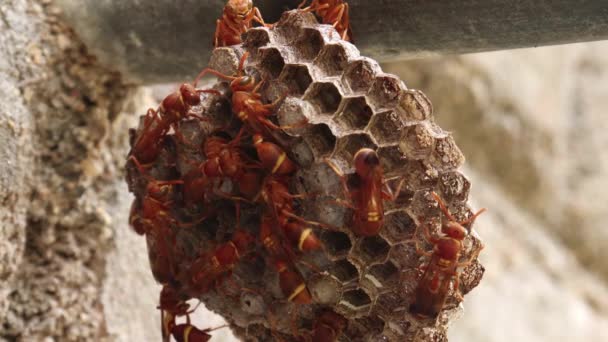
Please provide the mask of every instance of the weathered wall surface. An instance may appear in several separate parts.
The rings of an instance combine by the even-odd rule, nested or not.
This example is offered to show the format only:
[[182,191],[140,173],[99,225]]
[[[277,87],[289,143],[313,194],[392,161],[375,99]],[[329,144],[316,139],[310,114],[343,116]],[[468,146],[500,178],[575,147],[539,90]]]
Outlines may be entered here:
[[[140,322],[140,300],[152,283],[147,283],[138,288],[132,284],[108,283],[121,264],[134,269],[133,258],[111,259],[116,246],[120,246],[117,225],[123,232],[127,208],[118,200],[124,197],[122,174],[126,142],[126,112],[138,112],[141,95],[122,82],[119,75],[100,66],[59,17],[60,12],[47,1],[6,0],[0,4],[0,160],[0,335],[0,339],[37,341],[49,338],[60,340],[114,340],[110,317],[115,317],[117,312],[128,312]],[[108,312],[102,301],[102,293],[125,293],[132,301],[123,303],[124,307]],[[145,329],[123,329],[115,336],[132,336],[140,340]],[[140,244],[138,258],[145,259],[145,251]],[[126,247],[135,253],[137,243]]]

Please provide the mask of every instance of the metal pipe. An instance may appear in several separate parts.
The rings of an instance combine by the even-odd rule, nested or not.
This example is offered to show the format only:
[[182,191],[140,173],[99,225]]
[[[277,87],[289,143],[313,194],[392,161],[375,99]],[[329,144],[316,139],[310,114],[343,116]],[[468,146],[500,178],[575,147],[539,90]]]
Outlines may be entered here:
[[[349,0],[351,21],[355,42],[362,53],[382,61],[416,58],[440,54],[456,54],[608,39],[608,6],[603,1],[589,0],[514,0],[510,1],[488,0],[435,1],[427,0]],[[143,83],[171,82],[190,78],[207,64],[210,54],[215,23],[227,0],[159,0],[153,1],[131,0],[56,0],[63,10],[66,18],[93,52],[104,63],[120,71],[131,81]],[[299,0],[259,0],[255,2],[268,22],[276,21],[284,10],[296,7]]]

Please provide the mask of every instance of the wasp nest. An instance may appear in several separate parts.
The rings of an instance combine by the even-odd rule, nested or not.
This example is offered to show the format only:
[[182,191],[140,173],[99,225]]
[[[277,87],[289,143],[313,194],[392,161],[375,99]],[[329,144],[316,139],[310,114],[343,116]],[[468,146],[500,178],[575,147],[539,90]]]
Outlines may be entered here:
[[[219,48],[214,51],[210,67],[228,75],[236,74],[240,57],[248,51],[245,73],[265,81],[260,90],[263,102],[269,103],[285,96],[271,118],[279,125],[289,128],[275,134],[274,139],[298,166],[298,171],[290,179],[290,193],[304,195],[296,200],[295,214],[307,220],[322,223],[312,228],[324,247],[315,251],[297,254],[294,263],[312,297],[312,304],[294,304],[280,291],[278,270],[268,264],[263,246],[256,241],[234,267],[230,275],[200,297],[208,308],[223,315],[237,335],[246,341],[299,340],[311,335],[315,319],[322,310],[331,309],[349,321],[338,341],[445,341],[447,321],[458,310],[459,302],[452,288],[445,305],[437,318],[421,318],[409,313],[422,272],[420,268],[427,260],[415,247],[430,251],[434,247],[424,239],[422,225],[429,225],[434,235],[439,233],[442,217],[431,191],[440,194],[455,217],[463,220],[472,215],[466,204],[471,183],[457,170],[465,160],[452,137],[435,124],[432,115],[432,105],[422,92],[407,88],[396,76],[384,73],[374,60],[360,56],[355,46],[342,40],[331,26],[319,25],[312,14],[290,11],[272,28],[253,28],[248,31],[242,45]],[[164,138],[160,155],[147,171],[149,177],[165,180],[178,179],[206,158],[200,148],[207,136],[217,129],[236,134],[241,123],[232,115],[228,83],[220,82],[214,88],[218,93],[201,93],[201,104],[191,110],[207,120],[191,118],[179,122],[178,134],[169,134]],[[174,247],[185,255],[180,265],[183,269],[204,251],[213,251],[214,246],[229,241],[237,228],[258,236],[262,206],[244,202],[239,202],[240,222],[235,221],[236,200],[218,199],[212,217],[196,223],[196,212],[178,207],[180,195],[178,190],[170,210],[182,222],[194,222],[187,226],[170,227],[176,236]],[[356,236],[350,227],[353,210],[346,202],[342,178],[349,184],[356,181],[352,164],[354,153],[365,147],[377,150],[389,186],[394,186],[403,179],[403,187],[395,201],[385,201],[384,224],[377,236]],[[480,282],[484,268],[475,260],[460,273],[460,292],[466,294]],[[145,195],[146,178],[130,164],[128,180],[132,191],[140,198]],[[463,260],[482,248],[474,233],[465,238]],[[150,256],[154,273],[159,256],[149,239]],[[231,193],[234,185],[227,181],[221,184],[223,193]]]

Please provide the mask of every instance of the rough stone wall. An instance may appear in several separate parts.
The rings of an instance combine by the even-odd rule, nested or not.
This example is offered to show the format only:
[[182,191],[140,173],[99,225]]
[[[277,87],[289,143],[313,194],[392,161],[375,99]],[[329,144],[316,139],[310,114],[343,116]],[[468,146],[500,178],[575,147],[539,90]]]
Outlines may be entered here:
[[[118,243],[116,227],[127,219],[117,213],[128,211],[120,205],[122,169],[126,143],[125,117],[121,112],[140,112],[135,107],[141,98],[140,94],[122,82],[118,74],[99,66],[74,34],[60,19],[60,12],[48,1],[7,0],[0,3],[0,160],[0,292],[0,340],[42,340],[46,338],[61,340],[94,340],[113,339],[106,323],[115,312],[108,312],[101,301],[104,288],[117,293],[126,290],[120,286],[104,287],[107,278],[108,257]],[[129,291],[135,302],[139,298],[136,291]],[[120,335],[134,334],[125,329]],[[120,263],[129,261],[125,257]]]

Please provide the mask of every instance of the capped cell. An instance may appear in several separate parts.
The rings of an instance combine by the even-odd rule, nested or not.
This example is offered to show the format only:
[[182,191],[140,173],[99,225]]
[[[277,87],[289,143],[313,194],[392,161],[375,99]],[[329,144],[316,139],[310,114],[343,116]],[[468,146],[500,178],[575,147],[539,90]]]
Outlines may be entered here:
[[368,129],[379,144],[398,143],[402,134],[404,123],[400,117],[392,110],[390,111],[386,111],[376,114],[372,119]]
[[370,100],[370,103],[377,112],[384,109],[390,109],[396,106],[400,94],[402,90],[407,89],[403,83],[397,76],[389,74],[381,74],[376,77],[367,95]]
[[436,140],[430,159],[430,163],[439,170],[442,171],[454,170],[460,167],[464,162],[464,156],[456,144],[452,136],[450,135]]
[[351,93],[360,94],[366,93],[374,81],[377,74],[381,72],[381,69],[377,62],[369,58],[363,57],[361,59],[351,62],[346,68],[342,76],[342,82]]
[[471,185],[470,181],[463,175],[457,171],[448,171],[440,174],[439,179],[439,189],[441,193],[443,198],[447,201],[455,200],[460,201],[465,201],[468,197]]
[[283,101],[277,111],[277,118],[279,123],[287,134],[296,136],[305,134],[309,123],[315,118],[313,109],[310,103],[294,96],[288,96]]
[[426,159],[431,153],[434,147],[435,139],[427,122],[424,122],[410,126],[407,126],[402,132],[402,137],[399,146],[408,158],[413,159]]
[[432,104],[426,95],[422,91],[414,89],[408,89],[406,90],[402,90],[399,96],[396,111],[406,122],[426,120],[430,118],[433,112],[433,108]]
[[380,234],[390,242],[393,244],[409,240],[414,236],[416,229],[416,223],[406,211],[402,209],[389,211],[385,214],[384,227]]
[[312,296],[315,303],[327,305],[331,305],[337,303],[340,298],[342,286],[338,280],[328,274],[320,274],[318,273],[311,276],[307,282],[307,286]]

